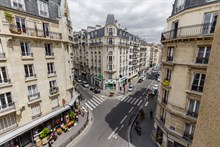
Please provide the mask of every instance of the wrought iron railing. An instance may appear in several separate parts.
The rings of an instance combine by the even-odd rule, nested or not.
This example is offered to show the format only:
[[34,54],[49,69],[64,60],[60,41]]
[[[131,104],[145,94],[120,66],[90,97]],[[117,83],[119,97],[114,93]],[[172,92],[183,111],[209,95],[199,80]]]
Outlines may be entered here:
[[173,61],[173,56],[167,56],[166,62],[167,61]]
[[15,103],[13,102],[11,102],[6,104],[0,105],[0,112],[5,110],[12,109],[15,107]]
[[215,23],[204,23],[206,24],[202,24],[187,26],[180,27],[177,29],[173,29],[169,31],[163,32],[161,36],[161,41],[177,38],[186,37],[193,37],[205,35],[213,35],[215,28]]
[[199,64],[208,64],[209,58],[205,58],[197,57],[196,59],[196,63]]
[[31,94],[28,95],[28,100],[31,101],[35,100],[40,98],[40,93],[38,91],[37,93]]
[[50,91],[50,95],[51,95],[55,94],[59,92],[59,88],[57,87],[52,87],[51,89],[50,87],[49,93]]
[[198,113],[197,112],[193,112],[189,110],[188,109],[187,115],[191,116],[192,117],[197,118],[198,117]]

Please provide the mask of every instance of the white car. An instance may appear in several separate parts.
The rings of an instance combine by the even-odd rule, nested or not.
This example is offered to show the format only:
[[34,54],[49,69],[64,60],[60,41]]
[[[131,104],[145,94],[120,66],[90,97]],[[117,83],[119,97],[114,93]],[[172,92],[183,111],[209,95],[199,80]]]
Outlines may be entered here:
[[151,88],[154,90],[158,90],[158,85],[156,84]]
[[133,91],[134,87],[135,86],[131,85],[128,87],[128,91],[130,92]]

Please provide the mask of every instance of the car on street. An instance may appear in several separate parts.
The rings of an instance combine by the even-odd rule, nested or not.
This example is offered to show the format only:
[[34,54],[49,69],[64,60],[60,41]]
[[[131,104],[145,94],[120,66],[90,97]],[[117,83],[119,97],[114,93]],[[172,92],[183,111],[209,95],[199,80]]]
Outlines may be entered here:
[[132,85],[131,84],[128,88],[129,93],[130,92],[134,90],[134,86]]
[[156,84],[151,88],[154,90],[158,90],[158,85]]
[[88,82],[86,81],[82,81],[83,84],[88,84]]
[[141,77],[138,81],[138,83],[142,83],[143,81],[143,79]]
[[77,78],[74,79],[79,83],[83,82],[82,81],[81,79]]
[[91,91],[95,90],[95,87],[92,87],[91,85],[90,90]]
[[89,84],[87,83],[82,83],[81,85],[86,88],[89,88]]
[[102,91],[96,88],[92,91],[96,94],[102,93],[100,92]]

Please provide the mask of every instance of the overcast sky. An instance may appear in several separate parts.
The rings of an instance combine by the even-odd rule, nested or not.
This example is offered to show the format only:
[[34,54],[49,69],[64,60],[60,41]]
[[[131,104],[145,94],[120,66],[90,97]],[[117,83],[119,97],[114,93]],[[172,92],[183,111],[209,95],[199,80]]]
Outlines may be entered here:
[[69,9],[74,29],[74,31],[78,31],[81,29],[85,29],[89,26],[94,26],[97,24],[103,26],[106,20],[107,14],[114,14],[115,18],[123,28],[127,28],[129,32],[142,37],[148,42],[153,42],[158,43],[160,39],[161,33],[166,27],[166,19],[170,16],[172,9],[172,5],[174,2],[174,0],[68,0]]

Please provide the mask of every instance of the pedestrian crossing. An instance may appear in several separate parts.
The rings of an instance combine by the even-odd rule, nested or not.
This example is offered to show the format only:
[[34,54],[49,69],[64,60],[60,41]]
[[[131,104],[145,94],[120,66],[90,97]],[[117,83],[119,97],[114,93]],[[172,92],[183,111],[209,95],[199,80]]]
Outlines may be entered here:
[[89,110],[90,109],[92,111],[104,102],[106,99],[102,98],[104,97],[99,97],[94,95],[93,97],[85,102],[85,104]]
[[126,96],[128,97],[124,97],[120,99],[120,101],[128,103],[132,105],[140,106],[143,101],[143,100],[139,98],[135,98],[131,96]]

